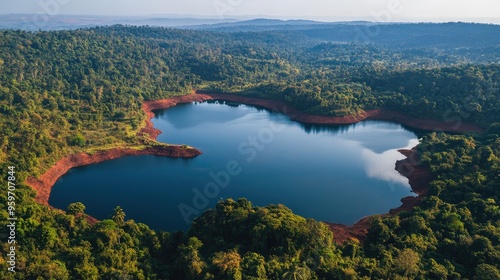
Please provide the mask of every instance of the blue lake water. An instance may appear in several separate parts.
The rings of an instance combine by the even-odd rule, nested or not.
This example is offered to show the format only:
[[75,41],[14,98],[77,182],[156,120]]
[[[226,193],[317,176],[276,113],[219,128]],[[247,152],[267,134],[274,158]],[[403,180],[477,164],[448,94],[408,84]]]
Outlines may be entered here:
[[157,113],[153,120],[155,126],[164,132],[157,139],[165,143],[187,144],[201,150],[203,154],[195,159],[178,159],[149,156],[126,157],[89,166],[72,169],[54,185],[49,202],[54,207],[65,209],[70,203],[79,201],[87,205],[86,213],[100,219],[110,218],[115,206],[121,206],[129,219],[148,224],[153,229],[173,231],[188,229],[190,221],[205,210],[214,206],[220,199],[245,197],[255,205],[283,204],[292,209],[296,214],[322,221],[351,224],[368,215],[386,212],[401,205],[400,199],[412,194],[407,179],[394,170],[396,161],[404,158],[396,149],[415,147],[418,143],[417,135],[398,124],[379,121],[365,121],[354,125],[338,126],[305,125],[292,121],[284,115],[250,106],[223,102],[181,104]]

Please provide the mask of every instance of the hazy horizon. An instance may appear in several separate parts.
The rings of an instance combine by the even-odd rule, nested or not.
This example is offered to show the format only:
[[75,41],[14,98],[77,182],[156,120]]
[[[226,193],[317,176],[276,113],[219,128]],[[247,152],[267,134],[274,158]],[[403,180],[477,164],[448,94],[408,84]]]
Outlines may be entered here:
[[479,0],[474,2],[463,0],[443,0],[438,2],[429,0],[412,1],[406,0],[360,0],[349,2],[342,1],[312,0],[307,1],[301,0],[292,2],[281,0],[268,1],[258,0],[249,1],[241,0],[215,0],[205,1],[187,0],[182,2],[176,1],[146,0],[139,4],[132,0],[109,0],[104,2],[95,0],[90,0],[83,2],[71,0],[42,0],[35,2],[17,2],[3,1],[0,15],[15,14],[56,16],[60,15],[73,16],[95,16],[160,17],[188,17],[225,20],[234,18],[240,20],[260,18],[280,19],[284,20],[297,19],[333,22],[338,21],[407,22],[457,22],[500,23],[500,3],[496,0]]
[[[313,17],[306,18],[306,17],[293,16],[287,17],[281,17],[269,15],[236,15],[222,18],[211,15],[176,14],[156,14],[134,15],[109,15],[101,14],[103,15],[89,14],[59,14],[52,17],[69,17],[73,16],[75,17],[116,18],[138,18],[151,19],[155,18],[176,19],[197,19],[228,21],[233,20],[242,21],[262,19],[274,20],[291,21],[298,20],[324,22],[329,22],[333,23],[338,22],[355,22],[357,21],[364,22],[362,21],[378,23],[437,23],[460,22],[468,23],[491,24],[500,24],[500,18],[483,18],[457,19],[447,19],[437,20],[421,18],[423,19],[412,19],[393,21],[378,21],[373,19],[359,18],[335,18]],[[0,13],[0,16],[30,16],[33,14],[17,13],[8,13],[4,14]]]

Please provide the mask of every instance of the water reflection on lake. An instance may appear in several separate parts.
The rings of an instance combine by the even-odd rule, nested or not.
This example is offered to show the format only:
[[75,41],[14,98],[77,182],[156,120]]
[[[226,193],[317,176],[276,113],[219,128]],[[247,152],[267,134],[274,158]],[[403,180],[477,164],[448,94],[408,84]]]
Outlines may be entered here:
[[[149,156],[127,157],[86,167],[74,169],[54,186],[50,200],[51,205],[65,209],[70,202],[81,201],[87,206],[87,213],[100,219],[109,218],[115,205],[121,205],[128,217],[149,224],[152,228],[172,231],[189,228],[185,220],[192,220],[195,216],[191,210],[200,213],[208,207],[213,207],[220,198],[232,198],[246,197],[256,205],[284,204],[300,215],[324,221],[351,224],[365,216],[387,211],[400,205],[400,199],[411,194],[407,179],[394,170],[396,161],[405,158],[397,150],[403,148],[411,148],[418,144],[417,135],[398,124],[378,121],[367,121],[354,125],[330,126],[305,125],[292,121],[286,116],[250,106],[213,102],[179,105],[164,111],[159,111],[153,121],[156,127],[163,131],[157,140],[169,143],[188,144],[203,151],[203,155],[191,160],[165,158]],[[228,172],[228,164],[242,172],[229,176],[229,181],[218,175]]]

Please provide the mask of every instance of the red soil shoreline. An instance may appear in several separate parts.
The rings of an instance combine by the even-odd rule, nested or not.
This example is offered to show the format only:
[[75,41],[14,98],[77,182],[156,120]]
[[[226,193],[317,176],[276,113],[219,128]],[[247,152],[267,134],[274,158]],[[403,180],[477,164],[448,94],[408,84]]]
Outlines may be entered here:
[[[381,110],[373,110],[363,112],[357,116],[335,117],[306,114],[283,102],[272,100],[240,96],[232,94],[212,93],[197,90],[196,94],[181,96],[160,100],[148,101],[144,102],[142,108],[147,116],[146,125],[139,131],[138,136],[147,136],[154,141],[162,132],[154,127],[151,120],[154,116],[154,110],[166,109],[181,103],[200,102],[217,99],[259,106],[288,115],[293,120],[304,123],[313,124],[352,124],[368,119],[373,119],[397,122],[417,129],[453,132],[481,132],[481,128],[473,124],[463,124],[455,129],[452,124],[432,120],[415,118],[398,113]],[[142,155],[146,154],[173,157],[183,157],[188,158],[197,156],[202,153],[195,149],[184,149],[180,146],[155,146],[140,150],[135,150],[127,148],[118,148],[105,151],[101,151],[91,155],[84,153],[69,156],[60,160],[39,178],[29,177],[25,183],[37,191],[36,201],[47,206],[51,189],[55,182],[71,168],[86,165],[92,164],[125,156]],[[432,179],[429,168],[418,166],[418,160],[416,149],[399,151],[408,158],[397,162],[395,169],[408,178],[413,191],[419,196],[402,198],[402,206],[391,210],[386,215],[393,215],[405,210],[410,210],[422,200],[426,193],[429,184]],[[357,239],[361,241],[365,239],[373,217],[369,216],[362,219],[352,226],[348,226],[340,224],[326,223],[334,233],[334,238],[337,243],[342,243],[349,239]]]
[[154,116],[154,110],[161,110],[169,108],[174,106],[178,104],[194,102],[201,102],[213,99],[211,96],[203,94],[189,94],[191,95],[180,96],[159,100],[145,101],[143,104],[142,109],[147,116],[145,128],[142,128],[139,134],[145,135],[154,140],[163,132],[155,128],[151,120]]
[[[65,174],[72,168],[87,165],[93,164],[126,156],[149,155],[182,158],[191,158],[200,155],[201,151],[191,148],[185,148],[175,145],[158,145],[139,150],[128,148],[118,148],[96,152],[95,154],[79,153],[62,158],[39,178],[30,177],[24,182],[29,186],[33,188],[37,194],[35,199],[38,203],[49,206],[49,199],[51,190],[56,181]],[[154,115],[153,110],[164,109],[174,106],[180,103],[186,103],[211,99],[209,96],[197,95],[191,94],[191,95],[175,97],[168,99],[153,101],[147,101],[143,103],[143,111],[147,114],[146,126],[137,134],[147,136],[154,141],[162,131],[154,128],[151,119]]]
[[399,208],[392,209],[386,214],[370,216],[363,218],[352,226],[347,226],[342,224],[326,223],[334,233],[334,240],[340,244],[350,239],[356,239],[362,242],[365,240],[372,221],[375,216],[386,216],[395,215],[403,211],[411,211],[412,208],[419,204],[427,193],[429,184],[432,180],[431,172],[429,168],[424,166],[419,165],[420,160],[417,151],[414,147],[412,150],[400,150],[398,151],[408,158],[396,162],[395,168],[399,173],[408,178],[412,191],[418,195],[417,197],[409,196],[401,199],[402,204]]
[[[304,113],[284,102],[273,100],[248,97],[224,93],[212,93],[204,91],[197,91],[198,95],[209,96],[213,99],[218,99],[259,106],[288,115],[293,120],[304,123],[311,124],[351,124],[370,119],[377,120],[397,122],[414,128],[433,131],[438,131],[458,133],[475,132],[483,132],[482,128],[474,124],[467,123],[463,123],[456,127],[454,123],[450,123],[428,119],[422,119],[405,115],[400,113],[383,110],[373,110],[365,111],[356,116],[337,117],[314,115]],[[408,158],[397,162],[395,168],[399,173],[408,178],[412,191],[418,195],[417,197],[409,196],[401,199],[402,205],[395,209],[391,209],[389,213],[375,216],[382,216],[395,215],[402,211],[409,211],[415,206],[419,204],[428,191],[428,187],[432,179],[431,171],[428,167],[419,166],[419,161],[417,152],[414,147],[412,150],[400,150],[400,152]],[[334,234],[334,241],[340,244],[350,239],[356,239],[362,242],[366,239],[367,234],[374,216],[367,216],[351,226],[340,224],[330,223],[326,223]]]
[[[154,139],[162,132],[154,128],[150,120],[154,115],[153,110],[165,109],[176,105],[180,103],[186,103],[195,101],[199,102],[218,99],[246,104],[259,106],[288,115],[293,120],[304,123],[315,124],[353,124],[368,119],[372,119],[399,122],[418,129],[456,132],[481,131],[481,128],[472,124],[463,124],[458,129],[454,129],[452,125],[442,122],[431,120],[422,120],[393,112],[378,110],[364,112],[358,116],[336,117],[314,115],[306,114],[283,102],[273,100],[247,97],[231,94],[217,93],[213,93],[202,91],[196,91],[196,94],[155,101],[148,101],[144,103],[143,109],[148,116],[148,121],[147,125],[142,132],[148,134]],[[388,214],[381,215],[394,215],[402,211],[410,210],[421,201],[423,197],[427,192],[428,185],[432,181],[430,170],[424,167],[418,166],[419,161],[416,149],[411,150],[400,150],[407,158],[396,163],[396,169],[404,176],[408,178],[413,192],[419,195],[417,197],[409,196],[401,199],[402,205],[395,209],[391,209]],[[340,244],[349,239],[357,239],[361,241],[365,239],[374,216],[370,216],[362,219],[352,226],[348,226],[340,224],[326,223],[334,233],[334,240]]]
[[457,127],[455,127],[456,123],[450,123],[443,121],[438,121],[430,119],[412,117],[400,113],[384,110],[372,110],[364,111],[356,116],[351,116],[339,117],[315,115],[305,113],[284,102],[275,100],[247,97],[233,94],[223,93],[214,93],[198,90],[197,95],[205,97],[208,96],[212,99],[218,99],[259,106],[281,113],[288,115],[292,120],[308,124],[353,124],[365,120],[378,120],[396,122],[411,127],[424,130],[450,132],[456,133],[477,132],[483,132],[482,128],[474,124],[468,123],[462,123]]
[[87,165],[93,164],[126,156],[149,155],[153,155],[170,157],[191,158],[200,155],[201,152],[192,148],[184,148],[175,145],[169,146],[160,145],[138,150],[127,148],[118,148],[97,152],[94,154],[81,153],[72,155],[65,157],[60,160],[48,170],[39,178],[31,177],[28,178],[25,183],[33,188],[37,193],[35,200],[39,203],[46,205],[48,205],[51,190],[56,181],[65,174],[72,168]]

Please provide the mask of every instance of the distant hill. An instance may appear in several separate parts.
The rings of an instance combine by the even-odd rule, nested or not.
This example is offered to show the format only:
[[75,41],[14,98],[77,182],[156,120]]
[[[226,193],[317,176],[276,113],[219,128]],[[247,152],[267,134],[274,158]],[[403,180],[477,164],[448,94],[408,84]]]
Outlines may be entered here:
[[260,18],[258,19],[248,20],[231,23],[223,23],[215,24],[211,25],[212,28],[216,28],[226,26],[268,26],[293,26],[302,25],[300,26],[306,25],[322,24],[324,23],[310,20],[288,20],[270,19]]
[[293,37],[307,38],[315,43],[324,42],[374,44],[389,48],[422,48],[455,49],[491,47],[500,47],[500,25],[486,24],[460,23],[376,23],[363,21],[327,23],[322,22],[300,21],[255,20],[232,23],[225,23],[201,26],[193,26],[189,28],[221,32],[255,32],[270,31]]
[[119,24],[137,26],[157,26],[231,33],[242,32],[270,32],[287,39],[290,43],[299,41],[304,44],[333,43],[350,43],[371,44],[392,49],[424,48],[429,49],[470,49],[491,48],[496,51],[500,48],[500,25],[465,23],[378,23],[363,21],[339,22],[321,22],[309,20],[285,20],[261,18],[248,20],[208,18],[208,19],[170,15],[164,15],[151,17],[121,17],[99,16],[57,16],[45,18],[35,18],[31,15],[0,15],[0,29],[19,29],[35,31],[40,30],[53,30],[72,29]]
[[19,14],[10,14],[8,15],[0,15],[0,29],[18,29],[31,31],[46,30],[61,30],[82,28],[100,26],[121,24],[128,25],[144,26],[145,25],[163,27],[175,27],[227,23],[237,22],[239,20],[233,19],[211,19],[171,16],[137,17],[92,16],[70,16],[64,15],[49,17]]
[[245,32],[252,31],[250,32],[290,29],[294,30],[301,29],[308,29],[320,26],[337,25],[360,25],[373,24],[372,22],[362,21],[331,22],[324,22],[308,20],[288,20],[270,19],[260,18],[262,19],[257,19],[233,22],[228,22],[197,26],[189,26],[186,28],[194,29],[236,32]]

